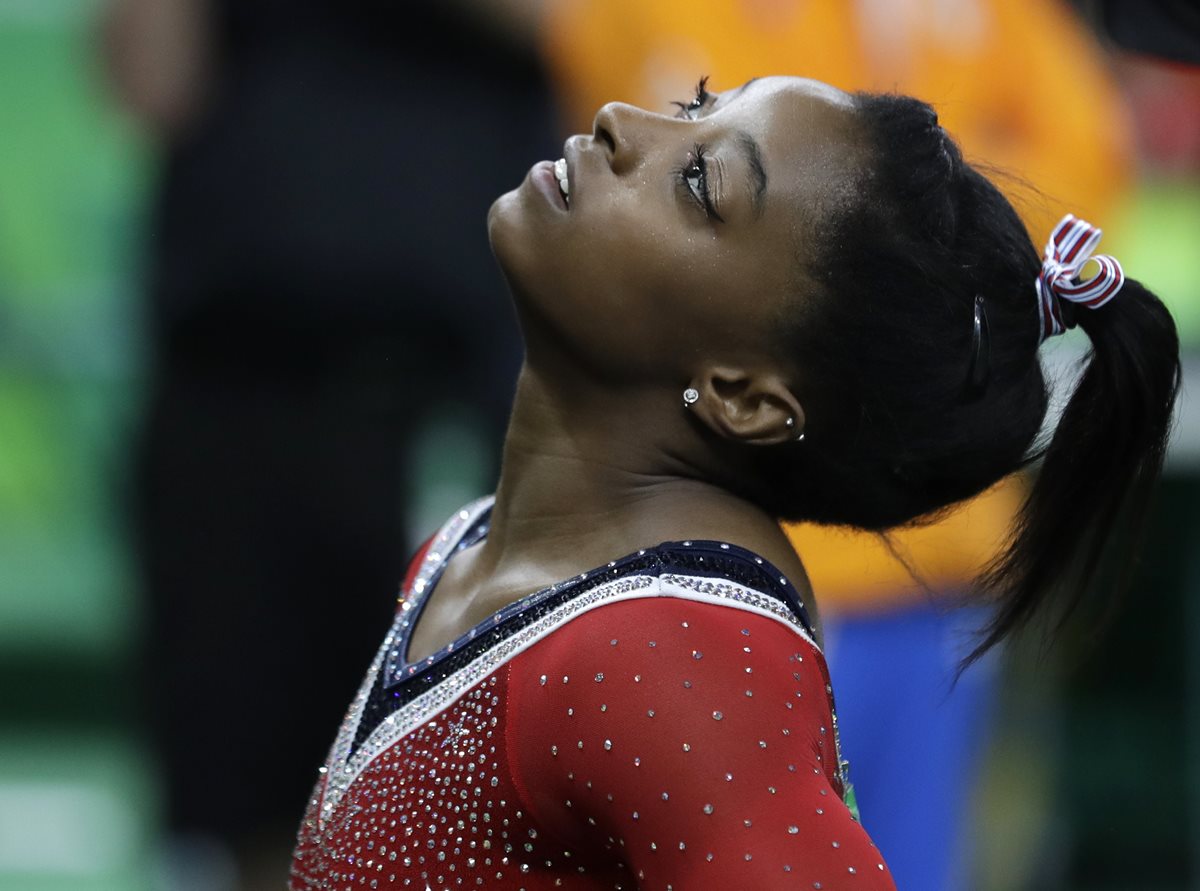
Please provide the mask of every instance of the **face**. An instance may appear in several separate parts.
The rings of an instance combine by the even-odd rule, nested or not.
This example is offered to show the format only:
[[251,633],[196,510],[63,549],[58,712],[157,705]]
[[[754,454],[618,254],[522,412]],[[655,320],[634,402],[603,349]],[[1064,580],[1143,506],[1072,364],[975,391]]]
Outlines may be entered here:
[[564,149],[568,197],[563,199],[552,161],[535,164],[520,187],[498,199],[489,213],[489,238],[518,305],[531,362],[539,352],[575,357],[582,367],[632,379],[674,383],[687,378],[698,361],[767,362],[765,343],[801,287],[804,247],[830,205],[852,180],[858,139],[849,96],[817,81],[771,76],[723,93],[703,87],[673,116],[618,103],[607,104],[597,113],[592,134],[571,136]]

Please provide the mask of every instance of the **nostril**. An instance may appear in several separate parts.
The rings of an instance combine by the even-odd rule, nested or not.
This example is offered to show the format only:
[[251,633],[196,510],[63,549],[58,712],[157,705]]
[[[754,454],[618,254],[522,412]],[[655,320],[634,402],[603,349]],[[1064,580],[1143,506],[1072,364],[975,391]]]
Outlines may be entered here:
[[617,138],[615,117],[613,113],[613,102],[601,107],[594,120],[593,135],[594,140],[604,144],[610,157],[615,156],[617,149]]
[[616,153],[616,146],[614,137],[607,127],[606,128],[598,119],[594,128],[594,140],[604,143],[610,155]]

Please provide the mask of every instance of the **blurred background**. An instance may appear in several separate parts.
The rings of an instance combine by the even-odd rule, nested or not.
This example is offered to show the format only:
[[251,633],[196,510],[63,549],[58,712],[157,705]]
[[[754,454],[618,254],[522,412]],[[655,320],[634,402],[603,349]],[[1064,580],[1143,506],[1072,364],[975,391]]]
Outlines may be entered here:
[[[284,886],[291,838],[325,748],[385,626],[400,570],[413,546],[464,501],[490,490],[520,346],[483,229],[487,206],[611,98],[669,111],[707,73],[718,90],[765,72],[816,76],[846,88],[899,89],[932,101],[969,156],[1022,176],[1038,192],[1010,184],[1037,241],[1068,208],[1104,227],[1103,247],[1172,306],[1186,346],[1182,413],[1140,572],[1114,620],[1099,637],[1074,624],[1050,651],[1035,631],[984,667],[951,773],[941,874],[900,887],[1175,891],[1200,887],[1200,404],[1200,87],[1195,6],[1000,0],[761,0],[665,2],[486,0],[399,4],[362,0],[0,0],[0,888],[4,891],[245,891]],[[912,584],[850,544],[838,564],[856,571],[816,586],[831,623],[830,654],[851,653],[854,625],[908,613]],[[954,590],[972,564],[933,565],[947,533],[907,544],[936,586]],[[877,837],[898,814],[859,779],[865,824]],[[1071,334],[1045,353],[1053,373],[1062,378],[1087,343]],[[844,700],[844,731],[887,748],[892,730],[868,726]],[[836,547],[796,531],[798,546],[816,562]],[[977,509],[977,532],[1010,509],[1000,502]]]

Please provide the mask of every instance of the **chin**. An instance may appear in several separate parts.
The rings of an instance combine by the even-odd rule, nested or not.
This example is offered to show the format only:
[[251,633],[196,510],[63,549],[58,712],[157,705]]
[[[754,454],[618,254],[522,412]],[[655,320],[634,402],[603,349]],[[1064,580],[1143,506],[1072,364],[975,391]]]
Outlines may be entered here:
[[519,282],[526,280],[538,260],[536,241],[527,227],[521,196],[514,190],[499,197],[490,207],[487,218],[488,236],[491,249],[510,288],[516,292]]
[[511,205],[516,201],[515,189],[501,195],[493,201],[489,208],[487,215],[487,224],[489,240],[492,240],[494,227],[500,222],[512,211]]
[[519,220],[520,214],[519,199],[515,189],[498,197],[490,206],[487,216],[487,230],[489,242],[496,257],[503,263],[502,256],[508,251],[510,243],[519,238]]

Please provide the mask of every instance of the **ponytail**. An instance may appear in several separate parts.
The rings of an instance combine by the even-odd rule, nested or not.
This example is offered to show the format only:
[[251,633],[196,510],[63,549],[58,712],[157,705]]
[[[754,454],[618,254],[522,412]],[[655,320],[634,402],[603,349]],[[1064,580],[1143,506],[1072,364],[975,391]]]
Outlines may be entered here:
[[[1040,472],[1018,516],[1008,544],[979,581],[996,608],[963,668],[1057,601],[1065,618],[1111,566],[1117,588],[1127,580],[1155,484],[1160,474],[1181,374],[1176,326],[1164,305],[1109,257],[1091,254],[1100,230],[1069,215],[1054,229],[1041,255],[1009,202],[994,184],[965,160],[928,105],[904,96],[861,93],[854,100],[868,150],[852,199],[828,211],[818,237],[805,244],[806,284],[801,311],[782,328],[783,347],[797,364],[808,435],[803,447],[758,456],[741,481],[746,496],[781,519],[851,526],[875,532],[926,521],[1040,459]],[[1048,391],[1038,355],[1039,342],[1076,324],[1090,336],[1091,352],[1048,446],[1036,442],[1047,412]],[[1090,255],[1101,273],[1085,280],[1080,275]]]
[[[1076,311],[1076,320],[1092,342],[1083,373],[1043,454],[1037,478],[1018,517],[1007,550],[997,557],[984,576],[983,587],[999,596],[996,614],[981,632],[981,641],[963,663],[968,666],[1005,637],[1026,625],[1039,607],[1061,593],[1061,624],[1077,607],[1083,595],[1095,585],[1102,566],[1116,571],[1110,591],[1120,591],[1128,584],[1152,495],[1163,464],[1181,374],[1178,338],[1173,320],[1163,303],[1139,282],[1126,279],[1119,297],[1098,309]],[[1118,526],[1131,532],[1131,542],[1117,555],[1108,552]]]

